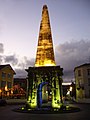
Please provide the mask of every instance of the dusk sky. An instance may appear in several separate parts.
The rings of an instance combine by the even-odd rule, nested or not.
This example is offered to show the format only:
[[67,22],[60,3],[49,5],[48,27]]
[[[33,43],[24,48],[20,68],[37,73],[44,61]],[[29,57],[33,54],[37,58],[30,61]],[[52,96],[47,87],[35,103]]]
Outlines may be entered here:
[[25,69],[26,69],[30,66],[34,66],[34,65],[36,54],[38,40],[39,30],[43,5],[47,4],[49,13],[53,41],[55,56],[56,64],[61,66],[64,70],[64,81],[70,81],[74,79],[73,72],[74,68],[79,65],[90,62],[90,0],[0,0],[0,64],[11,64],[11,65],[16,72],[16,76],[21,77],[26,75]]

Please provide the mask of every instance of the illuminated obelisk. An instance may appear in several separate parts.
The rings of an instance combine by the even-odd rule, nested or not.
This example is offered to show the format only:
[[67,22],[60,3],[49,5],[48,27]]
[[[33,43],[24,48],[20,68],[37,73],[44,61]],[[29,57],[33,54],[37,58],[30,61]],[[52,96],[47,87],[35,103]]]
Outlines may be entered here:
[[53,47],[52,36],[51,30],[49,16],[48,9],[46,5],[43,6],[42,14],[42,18],[40,26],[39,38],[38,39],[38,44],[36,56],[36,60],[35,65],[36,67],[41,66],[55,66],[54,49],[53,51]]
[[42,15],[42,19],[40,24],[40,28],[38,42],[36,57],[35,65],[34,67],[30,67],[26,70],[28,73],[28,93],[27,104],[28,108],[42,108],[43,102],[44,101],[48,101],[49,99],[47,98],[51,97],[51,107],[54,108],[60,108],[62,104],[62,82],[63,68],[59,67],[61,66],[56,66],[54,55],[53,45],[52,38],[50,23],[48,9],[46,5],[43,6]]

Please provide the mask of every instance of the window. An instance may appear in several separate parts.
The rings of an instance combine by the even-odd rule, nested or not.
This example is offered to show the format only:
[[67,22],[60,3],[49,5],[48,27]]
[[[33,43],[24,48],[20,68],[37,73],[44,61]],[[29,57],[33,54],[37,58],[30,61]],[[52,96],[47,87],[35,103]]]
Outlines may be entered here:
[[6,85],[6,81],[1,81],[1,88],[4,88]]
[[10,88],[11,88],[11,82],[7,82],[7,87]]
[[89,91],[89,99],[90,97],[90,89]]
[[2,72],[2,78],[5,78],[6,77],[6,73],[4,72]]
[[9,72],[8,75],[9,80],[12,76]]
[[81,70],[78,70],[78,76],[81,76]]
[[87,74],[90,75],[90,69],[87,69]]
[[88,84],[90,87],[90,78],[88,78]]

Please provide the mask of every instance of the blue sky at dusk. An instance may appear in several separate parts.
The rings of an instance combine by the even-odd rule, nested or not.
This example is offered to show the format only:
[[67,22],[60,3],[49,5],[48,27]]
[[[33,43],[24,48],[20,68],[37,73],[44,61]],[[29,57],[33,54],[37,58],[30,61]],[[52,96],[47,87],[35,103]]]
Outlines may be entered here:
[[73,79],[73,71],[74,67],[84,63],[89,62],[90,56],[90,0],[0,0],[0,64],[10,63],[15,70],[16,70],[17,76],[25,76],[26,74],[24,70],[30,66],[33,66],[35,61],[37,47],[39,31],[40,24],[43,4],[44,5],[45,3],[48,7],[50,20],[51,25],[53,42],[55,54],[55,58],[57,65],[59,65],[64,68],[64,73],[65,71],[64,78],[65,80],[69,80]]

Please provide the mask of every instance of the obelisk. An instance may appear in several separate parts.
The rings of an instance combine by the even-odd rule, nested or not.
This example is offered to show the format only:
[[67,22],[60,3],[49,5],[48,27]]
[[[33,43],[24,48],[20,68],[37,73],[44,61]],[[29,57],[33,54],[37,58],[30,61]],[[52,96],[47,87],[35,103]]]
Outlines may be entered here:
[[44,5],[43,8],[42,13],[42,17],[40,25],[40,29],[39,34],[38,43],[36,56],[35,67],[46,66],[55,66],[56,64],[55,63],[54,52],[53,47],[52,36],[49,17],[48,9],[46,5]]

